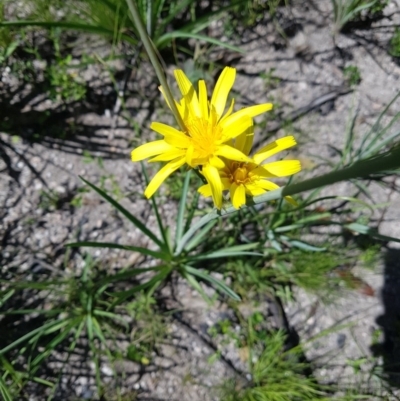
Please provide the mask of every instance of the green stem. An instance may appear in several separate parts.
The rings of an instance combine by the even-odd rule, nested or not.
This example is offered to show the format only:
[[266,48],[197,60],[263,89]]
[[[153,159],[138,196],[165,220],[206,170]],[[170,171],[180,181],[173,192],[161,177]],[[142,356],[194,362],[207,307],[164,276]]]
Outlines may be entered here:
[[[349,167],[307,180],[268,192],[253,198],[246,206],[263,203],[281,198],[285,196],[297,194],[306,191],[311,190],[336,183],[341,181],[359,178],[365,178],[375,173],[394,170],[400,168],[400,145],[388,152],[365,160],[363,160],[355,163]],[[232,205],[222,210],[215,209],[208,214],[204,216],[186,232],[177,245],[175,255],[180,254],[187,243],[199,229],[214,219],[225,216],[237,211]]]
[[182,118],[177,108],[171,91],[164,74],[163,69],[157,57],[156,53],[154,49],[154,45],[149,37],[145,27],[133,0],[126,0],[132,16],[133,21],[137,29],[137,31],[143,43],[143,45],[149,57],[151,63],[155,71],[159,81],[163,89],[168,102],[173,113],[181,130],[185,132],[186,128]]

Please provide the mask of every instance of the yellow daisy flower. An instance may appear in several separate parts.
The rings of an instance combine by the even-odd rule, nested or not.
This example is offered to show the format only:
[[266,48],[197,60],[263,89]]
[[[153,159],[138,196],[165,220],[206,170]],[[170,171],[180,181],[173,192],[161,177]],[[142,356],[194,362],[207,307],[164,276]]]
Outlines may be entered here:
[[[270,190],[278,189],[280,187],[268,179],[273,178],[293,175],[301,170],[301,166],[299,160],[283,160],[261,165],[265,160],[279,152],[296,145],[296,142],[293,136],[287,136],[274,141],[267,145],[254,154],[250,162],[242,162],[234,160],[226,160],[225,165],[219,172],[224,190],[229,190],[232,204],[237,209],[246,204],[246,195],[253,196],[260,195]],[[248,155],[252,145],[254,135],[249,129],[249,132],[238,137],[235,143],[235,147],[246,155]],[[212,188],[207,184],[199,188],[199,192],[206,197],[212,196]],[[288,196],[284,198],[291,203],[296,204],[292,197]]]
[[221,209],[223,185],[218,170],[224,167],[224,159],[243,163],[250,162],[249,157],[236,147],[231,146],[232,140],[248,131],[253,124],[252,118],[273,108],[273,104],[267,103],[248,107],[233,113],[234,100],[224,115],[228,95],[235,81],[236,72],[234,68],[226,67],[222,72],[216,84],[211,100],[208,100],[206,84],[204,80],[199,81],[197,91],[182,70],[173,71],[183,98],[175,103],[186,128],[184,132],[163,123],[153,122],[150,127],[155,131],[163,136],[163,139],[144,144],[133,150],[131,154],[132,162],[150,158],[150,162],[162,161],[169,162],[158,171],[149,184],[144,193],[146,197],[150,198],[166,178],[185,163],[193,168],[200,167],[202,173],[208,182],[215,205]]

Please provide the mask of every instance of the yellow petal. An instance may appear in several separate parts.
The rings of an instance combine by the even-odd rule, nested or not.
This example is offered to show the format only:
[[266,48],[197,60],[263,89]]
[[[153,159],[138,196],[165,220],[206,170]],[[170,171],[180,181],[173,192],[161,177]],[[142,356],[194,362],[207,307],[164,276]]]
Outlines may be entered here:
[[276,184],[270,181],[266,180],[259,180],[254,183],[259,187],[262,188],[266,191],[269,191],[273,190],[281,188]]
[[199,102],[200,106],[201,114],[202,117],[207,120],[209,115],[208,110],[208,100],[206,84],[204,80],[199,80],[198,84],[199,90]]
[[253,158],[256,164],[260,164],[266,159],[281,151],[282,151],[287,149],[297,144],[293,136],[287,136],[282,138],[278,139],[271,143],[263,147],[263,148],[256,152]]
[[256,180],[264,178],[271,178],[276,176],[274,175],[265,169],[264,166],[261,166],[253,165],[258,167],[256,167],[249,171],[249,178],[250,176],[253,182]]
[[273,104],[271,103],[264,103],[266,104],[262,104],[248,107],[240,110],[234,113],[227,118],[220,122],[220,123],[223,128],[228,127],[234,124],[243,117],[246,116],[252,118],[253,118],[261,114],[271,110],[273,108]]
[[150,126],[151,129],[160,134],[164,136],[164,141],[173,146],[179,148],[187,148],[190,143],[189,137],[182,132],[168,125],[161,123],[157,122],[153,122]]
[[200,117],[201,113],[199,101],[195,90],[192,84],[185,74],[182,70],[175,70],[174,73],[177,82],[180,90],[186,103],[190,110],[195,116]]
[[159,140],[157,141],[153,141],[142,145],[138,147],[131,152],[131,160],[135,162],[135,161],[139,161],[171,150],[174,148],[163,140]]
[[234,124],[224,127],[222,133],[223,142],[227,142],[229,139],[234,138],[242,134],[245,134],[252,127],[253,123],[252,119],[248,116],[244,116]]
[[[180,102],[179,102],[174,99],[176,106],[183,120],[185,120],[184,114],[185,116],[185,110],[184,106],[182,106]],[[170,109],[171,109],[171,107],[165,93],[165,92],[161,85],[159,88],[159,89],[163,96],[163,97],[167,104]]]
[[246,193],[247,193],[252,196],[257,196],[262,194],[265,193],[265,190],[259,186],[258,186],[255,184],[246,184]]
[[298,206],[298,203],[290,196],[285,196],[284,199],[288,202],[294,206]]
[[186,135],[182,134],[177,135],[175,134],[169,135],[169,134],[164,136],[164,140],[170,145],[176,148],[181,149],[187,149],[190,145],[191,144],[190,140]]
[[212,156],[209,160],[209,162],[210,164],[218,169],[221,169],[225,167],[225,163],[218,157],[216,156]]
[[157,172],[150,182],[145,191],[144,194],[149,199],[154,193],[170,174],[171,174],[185,163],[185,157],[180,158],[172,161],[167,164]]
[[232,99],[231,104],[228,110],[225,114],[220,120],[220,123],[222,123],[225,119],[231,115],[233,110],[234,104],[234,99]]
[[216,154],[220,156],[225,157],[226,159],[244,162],[251,162],[251,159],[240,151],[228,145],[220,145],[217,149],[215,153]]
[[222,187],[223,185],[223,190],[229,190],[231,185],[231,180],[229,178],[225,177],[221,177]]
[[202,173],[210,186],[213,200],[215,206],[220,210],[222,206],[222,183],[217,169],[208,164],[202,167]]
[[211,197],[212,195],[211,186],[209,184],[205,184],[198,188],[198,192],[205,197]]
[[187,148],[186,155],[186,162],[189,166],[194,167],[196,167],[193,164],[193,157],[194,149],[193,145],[191,145]]
[[[261,181],[257,181],[256,185],[263,188],[267,191],[274,190],[280,188],[278,185],[270,181],[266,180],[259,180]],[[284,199],[294,206],[298,206],[298,203],[290,196],[285,196]],[[256,196],[258,195],[254,195],[252,196]]]
[[163,153],[153,158],[148,160],[148,162],[161,162],[170,161],[177,158],[184,156],[185,156],[186,152],[186,150],[178,149],[175,148],[171,150]]
[[235,148],[239,150],[243,153],[247,155],[249,154],[253,144],[253,140],[254,136],[253,126],[250,126],[245,132],[236,137],[235,146]]
[[231,187],[230,188],[230,194],[232,205],[237,209],[246,204],[245,186],[243,184],[237,185],[236,183],[232,183]]
[[163,135],[171,134],[171,135],[175,134],[176,135],[183,135],[185,134],[175,128],[166,124],[165,124],[158,122],[152,122],[150,126],[151,129],[160,134]]
[[274,162],[261,166],[270,173],[277,177],[280,177],[292,175],[300,171],[301,169],[301,165],[299,161],[297,160],[283,160],[281,161]]
[[229,67],[225,67],[219,77],[214,90],[211,100],[211,109],[215,111],[219,119],[222,115],[225,108],[226,103],[228,95],[233,86],[235,80],[236,74],[236,69]]

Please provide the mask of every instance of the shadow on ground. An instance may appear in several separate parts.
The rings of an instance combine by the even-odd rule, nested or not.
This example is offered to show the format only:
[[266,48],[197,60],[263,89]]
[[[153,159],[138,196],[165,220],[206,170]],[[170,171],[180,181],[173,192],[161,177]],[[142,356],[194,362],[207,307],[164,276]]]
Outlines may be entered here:
[[371,349],[374,355],[383,357],[383,369],[385,376],[391,386],[400,388],[400,249],[396,249],[388,248],[385,255],[384,285],[382,291],[382,300],[385,311],[383,315],[377,318],[377,322],[383,333],[383,343],[371,345]]
[[[49,107],[43,107],[44,100],[41,96],[44,90],[43,84],[39,84],[27,94],[22,85],[4,95],[0,101],[0,109],[5,118],[0,123],[0,131],[10,135],[16,135],[31,143],[38,142],[51,149],[59,149],[67,153],[81,154],[83,149],[88,150],[91,154],[105,158],[115,158],[126,157],[127,151],[123,144],[127,142],[127,138],[123,138],[117,130],[128,126],[125,122],[121,122],[117,115],[111,115],[110,121],[106,125],[101,120],[106,110],[114,110],[117,99],[116,92],[108,84],[104,84],[101,88],[91,89],[88,82],[85,98],[74,102],[54,104]],[[90,113],[97,118],[93,123],[82,117]],[[125,110],[133,117],[139,109],[145,109],[139,105],[136,110],[130,109]],[[149,116],[152,112],[153,108],[152,102],[145,104]],[[112,130],[112,145],[111,147],[110,130]],[[3,145],[3,154],[5,150]]]

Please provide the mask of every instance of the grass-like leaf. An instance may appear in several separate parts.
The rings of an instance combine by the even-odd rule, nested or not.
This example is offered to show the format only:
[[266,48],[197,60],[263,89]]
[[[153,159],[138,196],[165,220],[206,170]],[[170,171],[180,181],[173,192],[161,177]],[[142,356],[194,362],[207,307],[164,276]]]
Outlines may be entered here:
[[191,174],[191,170],[189,170],[186,174],[183,186],[182,191],[181,197],[178,210],[176,228],[175,244],[178,244],[181,238],[182,238],[184,227],[184,215],[186,208],[187,196],[190,182]]
[[263,254],[256,252],[249,252],[249,250],[257,248],[259,245],[259,243],[253,243],[249,244],[246,244],[229,247],[218,250],[210,253],[197,255],[192,257],[193,260],[204,260],[218,258],[232,257],[245,256],[245,255],[250,256],[263,256]]
[[154,251],[150,250],[146,248],[129,245],[124,245],[112,243],[102,242],[81,241],[79,242],[66,244],[67,247],[84,247],[101,248],[105,248],[118,249],[136,252],[159,259],[164,260],[169,260],[166,254],[162,252]]
[[161,248],[165,251],[168,251],[167,246],[167,244],[162,243],[162,241],[158,238],[138,219],[134,216],[118,202],[111,197],[104,191],[99,188],[95,185],[86,180],[80,176],[81,180],[85,182],[89,186],[93,189],[101,196],[121,213],[130,221],[144,234]]
[[238,47],[228,44],[216,39],[203,35],[181,31],[174,31],[165,34],[160,37],[155,43],[158,48],[162,48],[173,39],[183,38],[200,40],[209,43],[214,44],[221,47],[240,53],[244,53],[244,51]]
[[58,330],[62,328],[68,324],[68,320],[60,319],[62,320],[57,320],[48,322],[42,326],[35,329],[16,340],[12,343],[0,350],[0,355],[4,354],[18,345],[27,340],[30,339],[30,343],[32,341],[31,339],[38,335],[40,336],[45,334],[49,334],[54,331]]
[[166,267],[151,279],[142,284],[136,286],[132,289],[124,291],[112,293],[109,295],[115,296],[117,299],[112,306],[118,305],[128,298],[136,293],[153,286],[157,285],[162,281],[171,273],[171,269]]
[[12,401],[13,399],[4,380],[3,379],[3,378],[0,374],[0,395],[1,395],[3,400],[6,401]]
[[54,338],[45,346],[45,350],[37,355],[37,357],[32,361],[31,366],[33,369],[37,366],[54,351],[54,349],[64,341],[72,332],[75,327],[78,327],[82,320],[80,316],[71,320],[67,326]]
[[203,271],[197,269],[187,265],[184,266],[186,272],[194,276],[196,276],[200,278],[205,281],[207,281],[210,283],[217,289],[221,292],[226,294],[229,297],[237,301],[240,301],[240,297],[230,288],[223,282],[214,278],[208,274]]
[[[99,26],[85,23],[74,22],[50,21],[41,21],[29,20],[25,21],[4,21],[0,22],[0,27],[19,28],[35,26],[44,28],[49,29],[54,28],[58,28],[68,30],[73,30],[95,34],[109,36],[114,37],[114,31],[108,29],[103,26]],[[125,34],[122,34],[121,37],[128,42],[134,45],[137,45],[137,41],[131,37]]]
[[364,235],[367,235],[373,238],[375,238],[383,241],[387,241],[400,242],[400,239],[398,238],[393,237],[379,234],[376,230],[370,227],[357,223],[352,223],[350,224],[344,225],[344,227],[351,231],[354,231]]
[[[214,227],[217,222],[218,221],[212,221],[206,225],[196,234],[193,237],[187,244],[184,248],[185,250],[189,252],[190,251],[196,247],[203,241],[204,237],[208,234],[212,227]],[[182,240],[182,238],[181,237],[181,241],[177,243],[177,249],[179,249],[180,244]],[[178,254],[180,253],[175,253]]]
[[[170,246],[168,233],[168,229],[164,227],[164,225],[162,221],[156,201],[156,197],[152,196],[150,200],[153,210],[155,214],[160,233],[161,233],[164,243],[167,247],[168,249],[172,248]],[[150,181],[146,170],[144,166],[143,162],[141,162],[142,171],[144,176],[146,185],[148,185]]]

